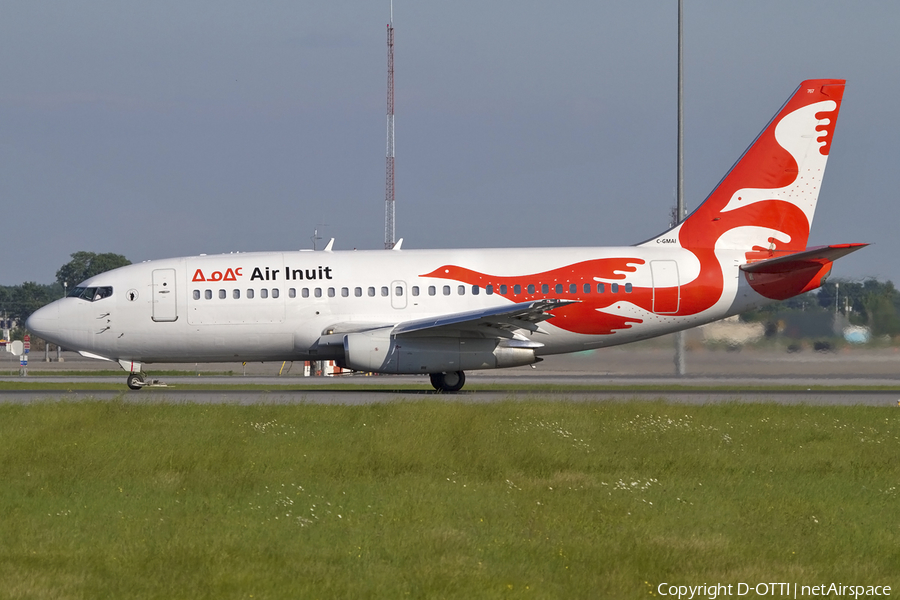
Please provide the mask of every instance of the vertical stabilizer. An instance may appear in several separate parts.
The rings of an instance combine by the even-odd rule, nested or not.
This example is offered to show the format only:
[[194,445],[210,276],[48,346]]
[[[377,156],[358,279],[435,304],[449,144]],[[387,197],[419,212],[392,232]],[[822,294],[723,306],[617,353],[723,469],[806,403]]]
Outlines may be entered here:
[[661,239],[688,249],[733,249],[748,251],[748,259],[805,250],[843,94],[845,81],[836,79],[805,80],[702,204],[680,225],[643,245],[657,245]]

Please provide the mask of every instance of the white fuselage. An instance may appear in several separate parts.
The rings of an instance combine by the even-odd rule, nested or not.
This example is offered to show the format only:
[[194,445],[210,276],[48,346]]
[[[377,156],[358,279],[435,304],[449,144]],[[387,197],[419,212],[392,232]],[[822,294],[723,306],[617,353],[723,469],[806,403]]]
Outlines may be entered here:
[[[534,331],[514,332],[513,336],[539,343],[534,355],[562,353],[627,343],[719,319],[768,301],[751,290],[736,266],[744,262],[743,252],[716,252],[723,269],[720,288],[690,287],[701,271],[695,255],[679,247],[654,247],[564,248],[243,253],[158,260],[132,265],[95,276],[78,288],[113,288],[107,297],[96,299],[68,297],[34,313],[28,326],[42,337],[70,349],[113,360],[149,362],[309,360],[341,358],[340,345],[322,345],[319,339],[333,331],[350,331],[502,306],[542,298],[573,301],[591,309],[571,317],[555,317],[540,323]],[[685,314],[691,294],[712,294],[701,311]],[[605,258],[626,261],[629,269],[595,269]],[[589,321],[595,318],[613,318],[601,333]]]

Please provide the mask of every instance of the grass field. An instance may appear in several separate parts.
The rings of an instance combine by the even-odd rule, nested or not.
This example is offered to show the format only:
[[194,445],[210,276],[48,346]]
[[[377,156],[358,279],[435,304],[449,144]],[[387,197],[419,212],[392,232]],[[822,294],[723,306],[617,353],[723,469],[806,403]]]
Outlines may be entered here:
[[476,404],[431,400],[358,406],[141,404],[112,401],[0,406],[0,598],[641,598],[654,595],[658,583],[689,584],[779,582],[890,585],[900,592],[900,409],[736,404],[694,406],[630,402],[615,403],[515,402]]

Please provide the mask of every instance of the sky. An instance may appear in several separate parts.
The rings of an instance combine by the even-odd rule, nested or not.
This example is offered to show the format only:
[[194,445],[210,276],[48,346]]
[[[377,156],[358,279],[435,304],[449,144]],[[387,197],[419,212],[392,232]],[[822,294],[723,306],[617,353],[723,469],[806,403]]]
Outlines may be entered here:
[[[132,261],[211,253],[311,248],[317,230],[319,249],[333,236],[335,250],[384,247],[387,0],[271,1],[0,0],[0,199],[3,239],[0,285],[53,282],[56,270],[76,251],[121,253]],[[676,180],[677,2],[516,1],[396,2],[392,8],[395,31],[396,231],[406,248],[630,245],[654,236],[668,227]],[[809,245],[868,241],[873,245],[837,262],[833,276],[850,279],[875,277],[900,283],[898,120],[900,49],[900,3],[805,0],[737,2],[684,0],[685,120],[685,201],[689,212],[702,201],[804,78],[843,78],[848,80]]]

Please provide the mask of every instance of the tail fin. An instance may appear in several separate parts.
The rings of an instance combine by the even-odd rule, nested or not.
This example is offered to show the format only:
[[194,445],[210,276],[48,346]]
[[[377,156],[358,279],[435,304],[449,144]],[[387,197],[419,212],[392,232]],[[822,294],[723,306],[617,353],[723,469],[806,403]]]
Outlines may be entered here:
[[843,93],[845,81],[836,79],[805,80],[702,204],[683,222],[668,232],[643,244],[649,245],[676,240],[680,246],[690,249],[728,248],[747,251],[748,260],[775,256],[787,252],[803,251],[806,247]]

